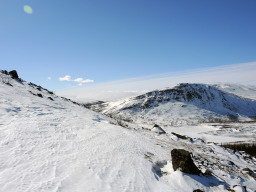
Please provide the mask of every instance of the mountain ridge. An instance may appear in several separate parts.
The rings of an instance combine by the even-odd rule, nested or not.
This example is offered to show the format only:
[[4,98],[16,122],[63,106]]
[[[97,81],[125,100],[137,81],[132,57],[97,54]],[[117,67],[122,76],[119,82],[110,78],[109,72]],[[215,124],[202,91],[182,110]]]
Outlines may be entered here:
[[[256,117],[256,100],[242,97],[219,89],[215,86],[206,84],[196,84],[182,83],[172,88],[164,89],[152,91],[144,94],[126,99],[122,99],[115,102],[108,102],[96,105],[90,105],[91,109],[113,117],[119,117],[125,119],[135,119],[141,113],[143,114],[144,118],[149,119],[155,116],[154,114],[157,113],[158,117],[166,113],[172,114],[173,118],[171,118],[174,122],[176,118],[184,117],[183,119],[189,123],[195,120],[206,122],[210,122],[211,119],[227,121],[242,120],[250,120]],[[200,114],[200,115],[194,117],[190,115],[192,112]],[[180,116],[174,115],[175,111],[181,114]],[[158,112],[162,110],[162,114]],[[163,120],[166,122],[171,122],[169,121]]]

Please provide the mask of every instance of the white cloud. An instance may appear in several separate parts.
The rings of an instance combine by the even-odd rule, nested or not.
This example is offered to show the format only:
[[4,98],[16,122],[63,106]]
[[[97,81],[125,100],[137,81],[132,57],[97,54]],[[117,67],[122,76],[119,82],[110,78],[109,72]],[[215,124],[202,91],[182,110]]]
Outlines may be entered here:
[[180,83],[222,83],[220,82],[229,83],[234,83],[250,85],[256,85],[256,80],[255,76],[256,72],[256,62],[252,62],[250,63],[246,63],[227,65],[215,67],[205,68],[186,71],[182,71],[148,76],[127,79],[109,82],[100,83],[94,84],[91,86],[76,88],[71,88],[57,92],[60,94],[70,97],[75,97],[84,98],[84,100],[113,100],[117,99],[141,94],[155,89],[159,89],[167,87],[172,87]]
[[83,80],[83,78],[78,78],[73,81],[77,82],[82,82]]
[[91,83],[95,81],[90,79],[85,79],[85,80],[82,78],[78,78],[74,80],[74,82],[85,83]]
[[78,86],[82,86],[84,82],[85,83],[92,83],[95,81],[90,79],[77,78],[73,80],[71,77],[72,76],[67,75],[63,77],[60,77],[59,80],[62,81],[72,81],[78,83],[79,83]]
[[46,79],[51,80],[51,77],[49,77]]
[[72,81],[71,78],[71,76],[67,75],[63,77],[60,77],[59,80],[61,81]]

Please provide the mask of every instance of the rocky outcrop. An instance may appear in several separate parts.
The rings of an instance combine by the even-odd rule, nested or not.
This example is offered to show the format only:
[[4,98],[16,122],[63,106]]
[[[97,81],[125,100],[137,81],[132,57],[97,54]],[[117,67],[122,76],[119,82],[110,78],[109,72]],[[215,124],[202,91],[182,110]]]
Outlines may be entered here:
[[191,153],[183,149],[174,149],[171,151],[172,163],[174,171],[176,171],[178,169],[183,172],[186,173],[190,174],[199,175],[201,172],[196,166],[191,158],[190,154]]
[[166,134],[166,133],[159,125],[155,124],[151,130],[153,132],[155,132],[159,134]]
[[16,70],[13,70],[9,72],[9,75],[14,79],[18,79],[19,78],[18,74]]

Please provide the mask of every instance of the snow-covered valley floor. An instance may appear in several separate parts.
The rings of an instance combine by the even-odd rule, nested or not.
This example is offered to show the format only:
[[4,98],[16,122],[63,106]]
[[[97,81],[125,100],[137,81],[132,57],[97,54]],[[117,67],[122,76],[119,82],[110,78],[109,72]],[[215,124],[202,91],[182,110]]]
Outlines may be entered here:
[[202,138],[207,142],[214,142],[219,144],[224,143],[236,142],[255,143],[256,139],[256,122],[246,123],[247,122],[241,123],[209,123],[203,124],[196,126],[191,126],[169,127],[165,127],[167,128],[165,130],[169,133],[173,132],[189,136],[190,137],[198,137]]
[[[191,192],[196,189],[207,191],[225,191],[229,190],[244,191],[243,185],[247,187],[247,191],[254,192],[256,188],[256,181],[254,175],[250,176],[244,169],[256,170],[256,158],[249,158],[243,153],[236,154],[213,143],[207,144],[198,139],[192,141],[180,139],[170,133],[159,135],[153,132],[147,131],[126,129],[120,126],[116,125],[116,121],[112,119],[84,108],[37,87],[32,86],[25,82],[19,82],[12,79],[11,86],[0,82],[0,191],[15,192],[27,192],[46,191],[54,192],[111,191],[168,191]],[[170,151],[175,148],[183,148],[193,153],[196,165],[203,171],[207,169],[211,170],[213,176],[197,176],[185,174],[179,171],[173,171],[171,163]]]

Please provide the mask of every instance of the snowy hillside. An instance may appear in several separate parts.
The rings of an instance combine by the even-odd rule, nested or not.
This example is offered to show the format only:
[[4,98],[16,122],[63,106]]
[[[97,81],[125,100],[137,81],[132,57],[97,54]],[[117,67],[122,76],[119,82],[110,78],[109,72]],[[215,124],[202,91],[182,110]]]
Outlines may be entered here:
[[232,93],[239,96],[246,98],[248,98],[256,100],[256,86],[250,85],[231,84],[223,83],[218,83],[220,84],[215,84],[212,86],[216,87],[216,88],[226,92]]
[[99,105],[92,105],[90,108],[94,110],[113,117],[132,122],[147,124],[151,124],[155,123],[165,125],[173,125],[196,124],[204,122],[218,122],[223,121],[246,120],[250,120],[256,116],[256,100],[241,97],[234,94],[223,91],[214,86],[203,84],[180,84],[173,88],[153,91],[139,96],[113,102],[104,103]]
[[[54,93],[32,83],[28,83],[19,79],[13,79],[8,75],[1,73],[0,87],[0,191],[21,192],[34,192],[38,191],[57,192],[108,191],[114,192],[127,191],[154,191],[191,192],[197,189],[204,191],[245,191],[245,186],[248,192],[256,191],[256,159],[242,152],[233,153],[231,150],[225,149],[214,143],[207,143],[199,138],[192,138],[182,139],[177,135],[169,133],[159,134],[155,132],[132,130],[116,125],[115,120],[89,110],[78,104],[67,99],[56,96]],[[170,151],[175,148],[181,148],[191,152],[193,161],[203,174],[195,175],[183,173],[179,170],[173,171]],[[250,110],[238,109],[242,116],[251,115]],[[231,95],[223,97],[231,97],[235,104],[239,98]],[[243,100],[245,106],[249,101],[252,106],[254,101]]]
[[[149,140],[135,132],[129,131],[118,126],[112,124],[112,120],[59,97],[44,90],[29,84],[12,79],[9,85],[0,83],[0,140],[1,144],[0,151],[0,191],[8,191],[12,192],[19,191],[88,191],[145,191],[149,189],[152,191],[159,189],[163,191],[169,189],[168,185],[157,181],[151,169],[152,165],[144,157],[144,153],[150,151],[162,157],[170,156],[162,148],[152,144]],[[38,96],[40,93],[42,97]],[[50,96],[53,100],[49,99]]]

